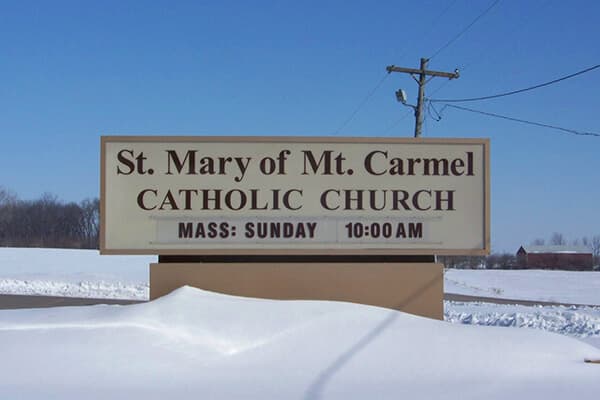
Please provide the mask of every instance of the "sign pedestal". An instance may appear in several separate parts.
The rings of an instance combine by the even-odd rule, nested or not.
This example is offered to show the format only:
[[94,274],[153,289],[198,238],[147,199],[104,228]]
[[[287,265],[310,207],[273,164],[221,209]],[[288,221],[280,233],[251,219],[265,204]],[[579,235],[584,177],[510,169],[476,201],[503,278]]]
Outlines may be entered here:
[[206,290],[239,296],[273,299],[298,300],[323,300],[344,301],[384,307],[431,318],[443,320],[443,265],[438,263],[354,262],[311,262],[307,263],[295,262],[259,262],[253,263],[243,262],[169,262],[150,264],[150,299],[152,300],[167,294],[176,289],[186,285]]

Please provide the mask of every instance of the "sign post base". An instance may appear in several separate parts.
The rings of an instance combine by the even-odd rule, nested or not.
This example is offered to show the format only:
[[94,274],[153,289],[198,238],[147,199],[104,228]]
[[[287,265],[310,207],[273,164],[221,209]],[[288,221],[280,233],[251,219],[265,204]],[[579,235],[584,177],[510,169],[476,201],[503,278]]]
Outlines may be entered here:
[[186,285],[206,290],[239,296],[273,299],[298,300],[321,300],[344,301],[383,307],[436,319],[443,319],[443,265],[438,263],[382,263],[378,262],[298,263],[266,263],[210,262],[206,263],[190,262],[171,262],[150,264],[150,299],[152,300],[167,294],[176,289]]

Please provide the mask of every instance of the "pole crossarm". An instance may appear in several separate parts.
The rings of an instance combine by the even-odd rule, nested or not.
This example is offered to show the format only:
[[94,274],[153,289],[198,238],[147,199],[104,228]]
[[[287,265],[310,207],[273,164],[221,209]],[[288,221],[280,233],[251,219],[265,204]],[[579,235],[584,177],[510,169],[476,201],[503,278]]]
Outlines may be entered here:
[[454,72],[447,72],[428,70],[424,70],[411,68],[399,67],[394,65],[386,66],[387,73],[396,72],[400,72],[414,74],[423,74],[429,76],[443,77],[451,79],[457,79],[460,75],[458,69]]
[[[418,69],[402,67],[398,67],[394,65],[387,66],[386,69],[388,73],[394,72],[409,73],[417,82],[419,89],[418,91],[417,106],[413,108],[415,109],[415,129],[414,136],[418,138],[421,134],[423,122],[423,108],[425,100],[425,84],[435,77],[442,77],[450,79],[455,79],[459,78],[459,72],[457,68],[454,72],[447,72],[428,70],[426,68],[429,60],[425,58],[421,58],[420,63],[420,68]],[[429,75],[430,79],[426,79]]]

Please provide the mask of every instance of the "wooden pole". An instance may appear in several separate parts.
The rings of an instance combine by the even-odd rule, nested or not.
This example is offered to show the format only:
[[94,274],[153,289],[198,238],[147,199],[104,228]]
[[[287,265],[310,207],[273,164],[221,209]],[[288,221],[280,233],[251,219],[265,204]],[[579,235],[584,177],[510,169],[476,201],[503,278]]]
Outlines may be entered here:
[[[423,120],[423,111],[425,96],[425,86],[427,82],[427,76],[436,77],[444,77],[450,79],[455,79],[459,77],[459,73],[457,69],[455,72],[447,72],[427,70],[426,68],[429,60],[425,58],[421,58],[420,63],[420,69],[416,69],[403,67],[398,67],[393,65],[386,67],[387,73],[395,72],[399,72],[411,74],[419,86],[417,105],[413,106],[415,110],[415,126],[414,137],[420,137],[421,135]],[[418,80],[416,77],[418,74]]]

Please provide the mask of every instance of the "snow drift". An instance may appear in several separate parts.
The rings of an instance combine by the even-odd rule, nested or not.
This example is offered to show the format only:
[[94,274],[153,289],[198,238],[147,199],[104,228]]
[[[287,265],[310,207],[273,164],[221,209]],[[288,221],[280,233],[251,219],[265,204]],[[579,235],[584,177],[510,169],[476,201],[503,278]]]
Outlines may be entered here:
[[156,399],[172,398],[249,399],[383,399],[416,398],[507,399],[598,398],[600,366],[582,363],[585,357],[600,357],[600,350],[568,337],[531,330],[468,326],[426,319],[386,309],[340,302],[259,300],[222,295],[185,287],[155,301],[131,306],[102,306],[9,311],[0,311],[0,347],[2,354],[0,370],[0,397],[26,399],[133,398]]

